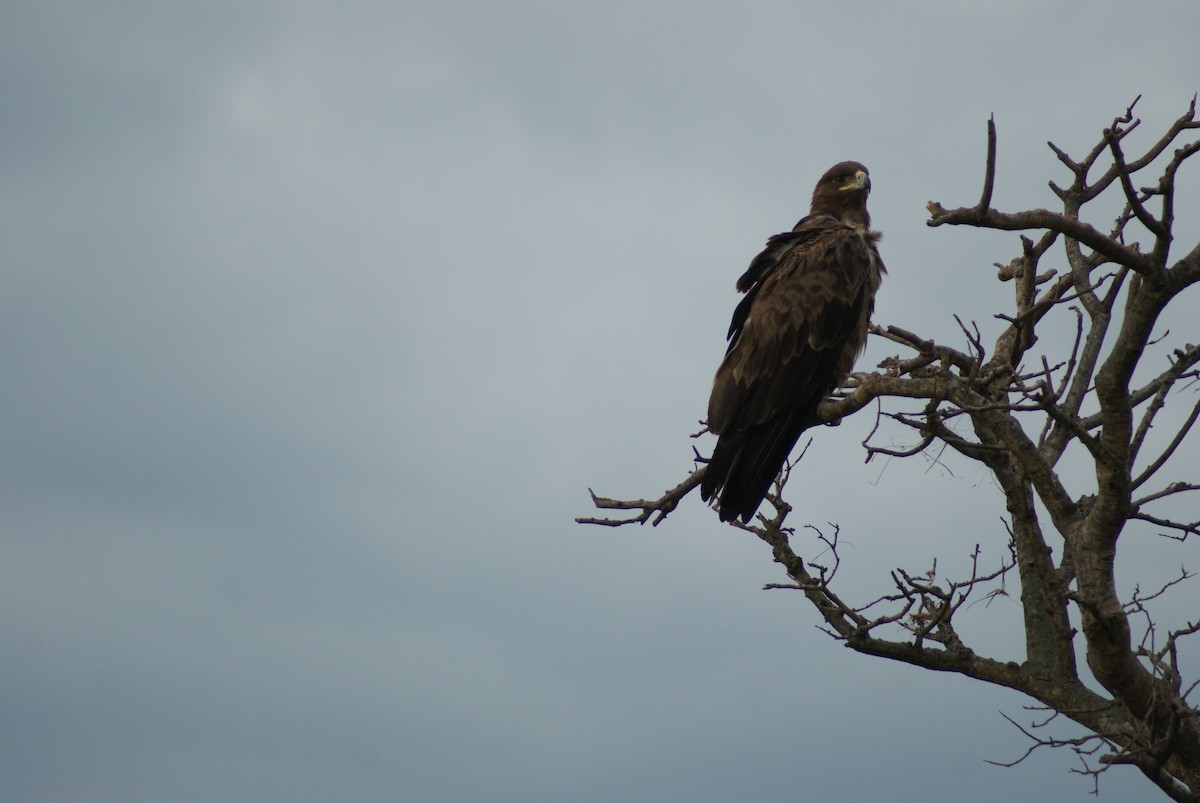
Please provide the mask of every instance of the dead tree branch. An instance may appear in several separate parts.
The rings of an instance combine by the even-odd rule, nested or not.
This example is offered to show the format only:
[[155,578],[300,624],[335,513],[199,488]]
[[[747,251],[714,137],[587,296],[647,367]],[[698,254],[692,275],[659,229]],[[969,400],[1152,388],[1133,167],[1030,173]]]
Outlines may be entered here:
[[[861,600],[844,588],[838,526],[790,526],[793,509],[784,499],[789,463],[754,522],[731,524],[764,542],[788,579],[765,587],[800,591],[818,613],[823,631],[858,652],[1019,690],[1050,715],[1026,727],[1007,717],[1033,744],[1011,767],[1043,747],[1070,749],[1093,782],[1116,766],[1133,766],[1170,799],[1200,803],[1200,712],[1189,696],[1200,684],[1196,666],[1187,666],[1179,643],[1200,632],[1200,620],[1169,630],[1154,614],[1194,574],[1186,566],[1164,580],[1161,574],[1122,596],[1116,569],[1139,539],[1121,536],[1132,521],[1155,527],[1187,549],[1200,537],[1200,522],[1179,514],[1180,506],[1200,485],[1196,428],[1200,404],[1192,395],[1200,378],[1200,347],[1164,331],[1164,314],[1195,301],[1182,295],[1200,280],[1200,241],[1172,262],[1170,254],[1182,236],[1197,237],[1196,221],[1184,232],[1176,218],[1177,179],[1200,147],[1195,99],[1151,144],[1138,146],[1142,126],[1131,103],[1080,158],[1047,143],[1069,175],[1064,183],[1049,182],[1057,207],[1007,211],[996,208],[997,136],[994,118],[988,120],[983,186],[977,204],[952,210],[930,200],[928,225],[1021,232],[1012,261],[995,265],[1005,288],[1000,333],[989,343],[974,322],[956,318],[964,343],[951,347],[897,325],[872,325],[871,335],[899,349],[875,370],[856,373],[817,413],[829,424],[873,406],[875,424],[862,444],[868,457],[965,462],[985,468],[1003,500],[1004,514],[1000,545],[977,526],[964,556],[927,556],[928,569],[897,567]],[[987,657],[988,645],[964,637],[972,603],[1002,597],[1019,578],[1024,655]],[[701,480],[702,466],[657,499],[615,500],[591,495],[597,509],[630,511],[626,518],[579,518],[581,523],[615,526],[661,522]],[[1122,210],[1111,224],[1090,222],[1091,202],[1105,196]],[[1083,735],[1051,736],[1045,728],[1062,717],[1083,729]],[[952,575],[943,567],[955,557],[969,559],[969,568]],[[919,520],[920,504],[900,514]],[[1049,337],[1047,321],[1062,321]],[[1076,665],[1081,654],[1090,672]]]

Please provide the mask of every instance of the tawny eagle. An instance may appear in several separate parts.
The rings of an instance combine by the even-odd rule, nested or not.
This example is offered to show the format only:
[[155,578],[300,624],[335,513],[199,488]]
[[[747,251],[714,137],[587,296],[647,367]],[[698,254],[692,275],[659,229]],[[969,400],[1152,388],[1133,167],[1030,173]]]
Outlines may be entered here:
[[730,345],[716,373],[708,408],[708,428],[720,437],[702,479],[701,492],[705,501],[714,497],[721,520],[751,520],[802,432],[821,423],[816,408],[846,379],[865,343],[874,297],[885,271],[876,246],[881,234],[870,230],[866,202],[870,187],[868,171],[861,163],[846,161],[833,166],[821,177],[813,193],[810,214],[799,221],[791,232],[774,235],[737,282],[737,289],[747,294],[736,307],[728,334]]

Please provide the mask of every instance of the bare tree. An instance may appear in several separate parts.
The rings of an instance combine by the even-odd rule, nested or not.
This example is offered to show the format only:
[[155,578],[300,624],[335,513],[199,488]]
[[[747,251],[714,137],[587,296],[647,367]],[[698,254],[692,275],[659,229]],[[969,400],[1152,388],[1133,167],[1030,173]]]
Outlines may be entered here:
[[[1200,801],[1200,712],[1188,699],[1200,680],[1186,681],[1179,653],[1182,640],[1200,632],[1200,617],[1161,633],[1147,603],[1174,592],[1193,574],[1184,568],[1156,589],[1119,596],[1114,574],[1120,535],[1140,525],[1187,545],[1200,540],[1200,521],[1180,519],[1177,512],[1200,483],[1167,477],[1172,457],[1183,453],[1200,412],[1200,346],[1156,331],[1161,315],[1200,279],[1200,243],[1179,258],[1172,255],[1177,172],[1200,146],[1187,138],[1199,127],[1193,99],[1188,111],[1140,156],[1127,155],[1123,143],[1139,125],[1131,105],[1081,159],[1049,144],[1070,175],[1065,186],[1049,183],[1062,208],[1002,213],[991,205],[996,163],[996,129],[990,120],[983,195],[976,205],[950,210],[930,201],[928,226],[951,225],[1020,232],[1021,253],[999,269],[999,281],[1011,284],[1014,303],[989,354],[976,327],[961,323],[965,347],[950,347],[895,326],[872,326],[872,334],[904,349],[873,372],[854,374],[841,395],[821,405],[821,417],[828,422],[873,409],[878,424],[864,442],[868,456],[906,457],[948,449],[986,467],[1003,493],[1009,544],[1000,567],[983,572],[976,547],[969,576],[945,579],[936,569],[892,572],[889,587],[873,599],[852,602],[838,593],[838,529],[805,528],[827,555],[823,564],[804,560],[792,546],[791,506],[781,498],[790,467],[785,467],[768,499],[772,513],[735,526],[753,533],[770,547],[790,582],[767,587],[799,589],[818,611],[828,633],[858,652],[966,676],[1020,691],[1037,701],[1035,722],[1017,726],[1032,739],[1028,754],[1043,746],[1072,748],[1093,777],[1118,764],[1134,765],[1174,801]],[[1005,592],[1019,579],[1026,652],[1023,662],[986,657],[966,643],[955,627],[967,601]],[[698,453],[696,470],[657,500],[616,500],[591,495],[598,509],[628,511],[625,518],[579,518],[580,523],[614,526],[662,521],[698,483],[706,469]],[[1101,197],[1115,197],[1123,210],[1106,233],[1083,219],[1084,208]],[[911,445],[901,448],[876,444],[883,421],[910,433]],[[1082,738],[1053,738],[1047,725],[1061,715],[1084,727]],[[1043,338],[1061,354],[1043,352],[1038,339],[1055,322],[1066,322],[1074,337]],[[1085,459],[1085,469],[1070,468],[1069,486],[1087,486],[1088,492],[1072,496],[1065,481],[1068,451]],[[1168,403],[1178,399],[1168,437],[1149,437],[1153,424],[1168,425]],[[1041,267],[1054,248],[1062,269]],[[1085,657],[1090,676],[1077,663],[1077,652]]]

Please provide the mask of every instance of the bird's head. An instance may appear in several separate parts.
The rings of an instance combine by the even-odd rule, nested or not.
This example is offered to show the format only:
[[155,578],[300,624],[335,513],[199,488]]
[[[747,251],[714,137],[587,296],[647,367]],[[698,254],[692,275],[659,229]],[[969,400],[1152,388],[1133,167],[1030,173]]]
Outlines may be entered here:
[[845,161],[832,166],[819,180],[813,192],[811,213],[832,215],[846,222],[869,226],[869,216],[866,209],[866,202],[871,186],[869,173],[866,167],[860,163],[852,161]]

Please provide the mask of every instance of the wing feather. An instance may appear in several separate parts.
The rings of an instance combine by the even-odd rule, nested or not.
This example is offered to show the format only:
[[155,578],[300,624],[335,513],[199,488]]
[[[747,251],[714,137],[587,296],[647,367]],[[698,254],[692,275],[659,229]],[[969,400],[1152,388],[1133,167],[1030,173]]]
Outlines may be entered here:
[[876,235],[823,214],[802,219],[795,231],[773,236],[737,284],[747,295],[735,310],[729,333],[730,345],[715,378],[708,411],[709,429],[721,436],[701,489],[705,499],[722,490],[721,518],[750,517],[801,432],[817,423],[816,407],[845,379],[865,341],[874,295],[884,269],[875,247]]

